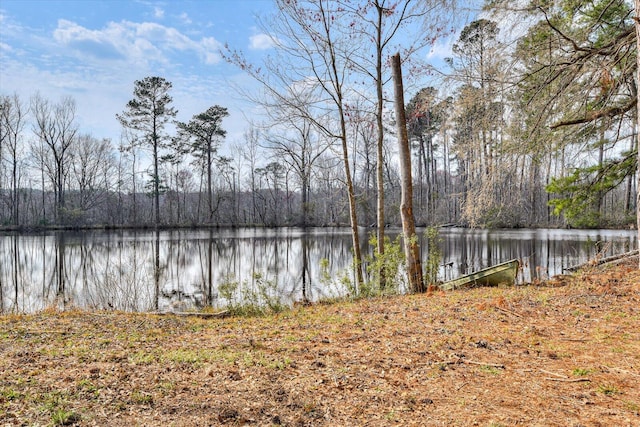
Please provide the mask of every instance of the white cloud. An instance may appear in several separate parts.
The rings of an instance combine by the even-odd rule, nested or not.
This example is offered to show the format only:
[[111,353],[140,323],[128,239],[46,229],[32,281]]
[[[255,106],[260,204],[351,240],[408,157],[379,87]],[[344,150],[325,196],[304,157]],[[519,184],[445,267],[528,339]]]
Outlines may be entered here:
[[219,51],[222,47],[222,44],[212,37],[203,38],[200,42],[201,54],[206,64],[214,64],[219,62],[221,58],[220,57]]
[[434,45],[432,46],[427,55],[427,60],[441,60],[448,57],[452,57],[452,48],[455,41],[454,35],[449,37],[443,38],[438,39]]
[[197,42],[191,40],[188,36],[184,35],[174,28],[168,27],[154,23],[139,23],[139,24],[128,22],[127,25],[133,30],[135,30],[135,36],[174,50],[197,50]]
[[6,14],[0,9],[0,38],[4,40],[12,38],[21,39],[33,35],[33,31],[30,31],[30,34],[24,34],[27,29],[17,22],[13,20],[11,16]]
[[155,62],[167,63],[169,56],[175,53],[194,53],[204,64],[214,64],[220,61],[218,52],[221,46],[219,42],[211,36],[197,40],[193,39],[174,28],[155,23],[147,22],[138,23],[127,21],[108,23],[105,28],[97,30],[91,30],[71,21],[60,19],[58,23],[58,27],[54,32],[54,39],[58,42],[73,49],[84,56],[88,55],[102,59],[119,59],[138,62]]
[[155,7],[154,10],[154,17],[158,19],[160,19],[164,18],[164,14],[165,14],[164,10],[159,7]]
[[53,32],[54,39],[60,43],[96,57],[105,58],[121,58],[123,54],[115,43],[118,39],[113,37],[115,35],[113,29],[109,29],[106,31],[96,31],[87,29],[71,21],[59,19],[57,29]]
[[186,12],[184,12],[180,14],[178,18],[180,19],[183,24],[188,24],[186,25],[192,24],[192,21]]
[[[145,9],[144,18],[118,18],[114,21],[103,20],[96,24],[86,24],[71,18],[49,21],[44,25],[32,28],[16,23],[5,11],[0,11],[1,34],[0,49],[0,61],[2,72],[0,79],[0,91],[8,93],[17,92],[24,101],[37,92],[54,101],[70,94],[78,103],[78,122],[84,132],[89,132],[98,137],[110,137],[117,141],[121,129],[114,115],[122,112],[132,95],[134,81],[149,75],[163,76],[174,84],[173,93],[175,105],[179,110],[179,119],[185,120],[215,104],[228,107],[232,115],[223,123],[228,133],[228,141],[241,140],[246,124],[243,112],[250,111],[245,102],[232,95],[227,80],[230,76],[244,79],[240,85],[246,87],[255,83],[243,74],[221,62],[219,51],[222,46],[212,31],[226,31],[226,27],[211,23],[198,23],[205,15],[189,11],[190,15],[166,8],[163,21],[153,17],[153,5]],[[192,18],[197,24],[187,24]],[[254,31],[246,24],[241,27]]]
[[275,40],[270,36],[266,34],[262,33],[261,34],[257,34],[250,37],[250,43],[249,48],[255,50],[266,50],[271,48],[275,46]]
[[137,38],[132,40],[131,44],[127,43],[127,55],[129,59],[138,62],[150,62],[155,61],[163,63],[167,63],[167,60],[160,49],[159,49],[152,43],[150,41],[143,38]]

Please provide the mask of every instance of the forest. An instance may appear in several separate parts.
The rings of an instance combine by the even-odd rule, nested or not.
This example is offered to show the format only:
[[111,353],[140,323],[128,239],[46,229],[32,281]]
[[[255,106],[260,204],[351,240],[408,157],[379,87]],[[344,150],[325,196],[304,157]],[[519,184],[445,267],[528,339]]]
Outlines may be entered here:
[[0,226],[6,229],[41,227],[231,226],[311,226],[344,225],[379,228],[399,224],[400,177],[389,58],[398,51],[403,60],[407,120],[413,178],[414,214],[418,226],[451,224],[476,227],[636,227],[638,203],[638,44],[637,1],[609,0],[486,1],[482,12],[456,32],[451,57],[438,68],[423,60],[433,43],[450,34],[463,13],[456,1],[276,1],[279,12],[260,23],[276,42],[275,53],[261,64],[250,64],[239,50],[226,46],[222,56],[260,84],[262,91],[242,94],[265,113],[257,121],[248,121],[242,141],[226,142],[225,119],[230,114],[225,106],[214,105],[185,122],[175,120],[180,106],[173,103],[171,82],[158,75],[132,82],[133,96],[116,117],[123,131],[117,138],[83,132],[73,97],[49,100],[36,93],[27,100],[9,92],[0,94]]

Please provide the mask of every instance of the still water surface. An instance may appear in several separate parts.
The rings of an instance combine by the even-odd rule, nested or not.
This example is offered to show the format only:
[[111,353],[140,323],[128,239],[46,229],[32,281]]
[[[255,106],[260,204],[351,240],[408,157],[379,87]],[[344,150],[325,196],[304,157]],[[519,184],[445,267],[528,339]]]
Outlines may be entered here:
[[[350,230],[341,228],[283,229],[246,229],[229,230],[115,231],[62,232],[39,234],[0,234],[0,312],[36,312],[48,307],[135,311],[180,311],[210,306],[221,308],[228,304],[227,296],[237,303],[248,294],[256,296],[259,290],[266,290],[272,298],[288,303],[305,299],[314,300],[343,295],[349,291],[337,278],[349,274],[352,259]],[[605,256],[624,252],[635,248],[636,232],[623,230],[553,230],[549,229],[483,230],[445,228],[440,230],[442,259],[439,279],[448,280],[478,269],[515,258],[521,260],[523,266],[519,279],[521,283],[562,273],[565,268],[582,263],[600,253]],[[336,280],[327,282],[322,265]],[[236,284],[234,293],[228,293],[229,284]],[[423,258],[426,257],[426,241],[422,241]],[[400,231],[391,229],[387,233],[393,237]],[[365,244],[362,251],[370,252],[370,247]]]

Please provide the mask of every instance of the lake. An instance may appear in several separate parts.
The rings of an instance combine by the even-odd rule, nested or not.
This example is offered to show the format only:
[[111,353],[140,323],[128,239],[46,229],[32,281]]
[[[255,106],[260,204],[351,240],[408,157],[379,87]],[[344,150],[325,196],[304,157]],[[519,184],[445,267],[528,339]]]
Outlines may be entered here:
[[[273,298],[288,304],[306,299],[312,301],[344,295],[349,291],[340,277],[351,277],[350,268],[352,259],[350,230],[346,228],[274,229],[241,228],[214,230],[51,232],[37,234],[0,233],[0,312],[33,313],[47,308],[96,310],[151,311],[180,311],[207,307],[224,308],[229,302],[238,303],[247,298],[255,298],[258,302]],[[565,268],[582,263],[599,254],[606,256],[635,249],[636,234],[635,230],[561,230],[553,229],[477,230],[444,227],[440,232],[442,259],[439,279],[448,280],[478,269],[516,258],[523,262],[518,281],[524,283],[562,273]],[[364,253],[372,251],[367,242],[368,230],[361,233]],[[422,257],[426,259],[426,239],[421,238]],[[391,238],[399,233],[399,229],[387,229]],[[334,279],[327,281],[327,272]]]

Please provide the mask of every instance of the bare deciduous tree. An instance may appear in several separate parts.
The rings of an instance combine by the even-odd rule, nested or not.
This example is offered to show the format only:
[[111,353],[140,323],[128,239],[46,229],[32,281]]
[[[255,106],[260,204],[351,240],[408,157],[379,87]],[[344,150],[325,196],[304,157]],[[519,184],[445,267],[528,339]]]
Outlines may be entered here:
[[57,224],[62,220],[65,213],[65,192],[72,156],[72,146],[76,140],[77,126],[75,121],[76,105],[74,100],[70,97],[63,98],[60,103],[54,104],[37,94],[31,99],[31,109],[33,113],[35,122],[33,130],[45,150],[34,152],[39,157],[54,190],[55,204],[55,220]]
[[74,151],[74,156],[72,164],[72,187],[78,191],[77,206],[81,211],[86,212],[106,202],[109,191],[113,183],[114,178],[112,174],[115,168],[115,159],[111,141],[107,139],[99,139],[87,134],[79,135]]
[[[6,152],[6,160],[9,165],[9,177],[11,184],[10,211],[11,222],[15,225],[18,225],[20,221],[20,200],[18,196],[18,191],[20,184],[21,171],[19,168],[21,159],[23,131],[26,123],[26,109],[16,93],[12,96],[3,96],[0,99],[0,166],[4,160],[4,156]],[[0,190],[2,190],[2,184],[0,181]]]
[[[447,19],[446,13],[453,8],[455,2],[448,0],[406,0],[401,2],[385,0],[373,0],[362,3],[341,2],[342,6],[352,14],[352,23],[362,35],[365,42],[353,58],[349,58],[351,67],[369,78],[375,90],[375,120],[377,132],[376,154],[377,158],[376,169],[377,199],[377,251],[381,257],[384,253],[385,205],[384,156],[385,126],[383,118],[385,100],[384,93],[384,86],[390,79],[389,66],[392,51],[402,46],[402,53],[405,61],[414,59],[422,49],[433,43],[444,30]],[[384,288],[386,273],[380,270],[380,285]]]
[[[635,14],[636,46],[636,128],[636,145],[637,155],[636,178],[637,182],[636,189],[637,193],[636,198],[636,214],[638,235],[637,242],[639,252],[640,250],[640,144],[638,144],[638,134],[640,134],[640,97],[638,94],[638,89],[640,86],[640,11],[640,0],[635,0]],[[639,255],[639,269],[640,267],[640,253]]]
[[301,118],[309,121],[323,134],[339,142],[349,205],[349,213],[354,255],[355,281],[358,288],[363,284],[362,261],[358,223],[356,197],[350,161],[349,145],[347,139],[347,122],[345,107],[349,84],[350,65],[349,58],[355,57],[358,48],[354,33],[345,17],[346,11],[339,4],[325,0],[292,2],[285,0],[277,0],[279,12],[263,29],[270,34],[280,56],[266,61],[264,69],[252,65],[237,51],[228,50],[225,55],[226,59],[240,67],[261,83],[268,95],[268,99],[255,99],[267,108],[288,108]]
[[266,143],[265,147],[272,151],[278,159],[286,163],[293,171],[300,185],[300,225],[305,226],[309,225],[309,217],[311,213],[309,197],[311,186],[311,178],[314,166],[317,161],[329,148],[329,144],[318,135],[309,121],[294,115],[289,117],[286,113],[278,120],[281,126],[275,128],[273,132],[265,133]]

